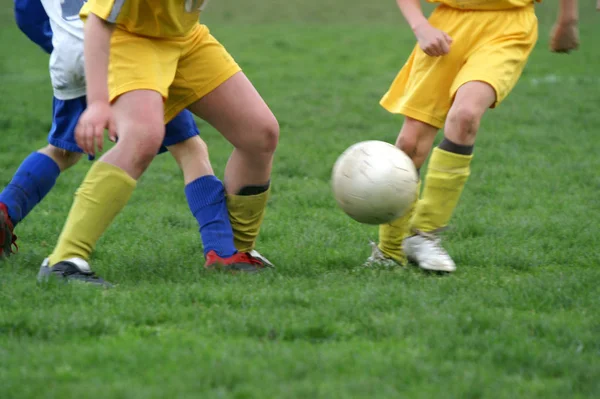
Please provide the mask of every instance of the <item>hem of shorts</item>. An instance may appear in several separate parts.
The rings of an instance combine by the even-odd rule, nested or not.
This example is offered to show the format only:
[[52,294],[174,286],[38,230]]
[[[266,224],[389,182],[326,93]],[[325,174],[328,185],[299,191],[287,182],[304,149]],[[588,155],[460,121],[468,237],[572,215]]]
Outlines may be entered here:
[[49,138],[48,141],[49,144],[60,149],[65,150],[70,152],[83,153],[83,152],[76,144],[66,141],[57,139]]
[[186,134],[181,136],[178,136],[178,140],[174,140],[172,141],[165,139],[162,144],[161,147],[167,148],[174,145],[179,144],[187,140],[196,136],[200,136],[200,133],[193,129],[189,129]]
[[109,96],[111,104],[120,96],[129,92],[140,90],[145,90],[154,91],[158,93],[165,99],[168,97],[168,93],[164,93],[154,87],[149,87],[148,83],[133,82],[129,82],[118,87],[110,91]]
[[201,90],[197,90],[192,94],[188,96],[184,99],[172,105],[167,109],[165,111],[165,123],[169,122],[176,117],[175,116],[188,107],[188,106],[202,98],[217,88],[236,74],[242,71],[238,64],[230,67],[206,84]]
[[400,114],[430,125],[440,129],[444,126],[445,121],[423,112],[407,106],[393,107],[388,106],[384,102],[380,102],[381,106],[389,112],[395,114]]
[[482,82],[491,86],[495,92],[496,98],[495,102],[490,106],[491,109],[495,108],[504,100],[506,96],[500,98],[499,91],[497,87],[493,82],[494,78],[483,76],[473,79],[464,80],[458,85],[456,87],[451,93],[451,97],[453,100],[453,102],[457,92],[464,84],[471,82]]
[[63,101],[67,101],[76,99],[87,96],[86,95],[86,89],[84,86],[84,88],[69,90],[67,91],[54,89],[53,92],[53,96],[57,99]]

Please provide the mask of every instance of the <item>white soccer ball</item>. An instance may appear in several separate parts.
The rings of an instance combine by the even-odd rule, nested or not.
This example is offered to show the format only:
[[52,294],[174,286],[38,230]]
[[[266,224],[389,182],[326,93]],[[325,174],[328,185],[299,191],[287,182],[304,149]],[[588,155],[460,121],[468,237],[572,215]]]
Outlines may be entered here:
[[334,165],[332,175],[332,186],[334,195],[338,204],[345,213],[358,222],[366,224],[383,224],[388,223],[404,214],[415,200],[418,181],[418,176],[412,160],[403,152],[393,145],[380,141],[365,141],[353,145],[343,152]]

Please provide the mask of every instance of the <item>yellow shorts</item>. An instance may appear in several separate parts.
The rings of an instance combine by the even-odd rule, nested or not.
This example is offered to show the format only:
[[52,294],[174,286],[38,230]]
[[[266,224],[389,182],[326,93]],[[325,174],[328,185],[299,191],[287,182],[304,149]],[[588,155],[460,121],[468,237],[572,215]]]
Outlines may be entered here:
[[433,26],[449,34],[453,39],[450,52],[442,57],[429,57],[417,45],[406,63],[381,101],[381,105],[390,112],[404,115],[439,128],[443,127],[447,115],[457,90],[464,84],[471,81],[483,81],[492,86],[496,92],[496,102],[493,107],[505,99],[516,84],[531,52],[537,40],[537,19],[532,5],[522,8],[497,11],[464,11],[441,5],[436,8],[428,20]]
[[114,101],[119,95],[136,90],[153,90],[159,92],[165,100],[165,124],[189,105],[212,91],[242,69],[238,65],[225,49],[210,33],[206,26],[200,24],[185,38],[159,39],[139,36],[120,29],[115,29],[111,43],[108,80],[110,100]]

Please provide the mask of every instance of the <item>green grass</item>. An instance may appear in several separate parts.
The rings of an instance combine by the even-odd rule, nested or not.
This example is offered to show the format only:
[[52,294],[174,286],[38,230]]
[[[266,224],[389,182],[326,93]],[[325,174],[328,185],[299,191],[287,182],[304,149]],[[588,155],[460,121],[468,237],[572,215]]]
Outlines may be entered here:
[[[359,266],[369,253],[368,240],[376,238],[376,228],[359,225],[342,214],[331,197],[329,179],[332,163],[347,146],[364,139],[394,140],[402,120],[380,109],[377,103],[409,53],[414,41],[391,1],[353,3],[340,0],[273,1],[213,1],[204,19],[241,64],[278,117],[282,128],[273,177],[273,194],[258,248],[279,266],[275,271],[253,277],[206,274],[196,225],[186,205],[180,171],[169,155],[159,157],[142,179],[130,203],[101,240],[92,262],[100,275],[119,284],[117,289],[103,291],[80,286],[38,286],[34,280],[40,263],[54,245],[71,203],[72,195],[90,164],[84,161],[61,178],[48,198],[18,227],[20,253],[0,265],[0,398],[79,397],[126,398],[204,397],[344,398],[348,397],[561,398],[600,398],[600,257],[598,249],[600,210],[600,146],[598,141],[600,76],[598,72],[600,23],[591,1],[582,6],[582,50],[567,57],[547,52],[547,34],[555,13],[553,1],[540,5],[540,42],[517,88],[500,108],[489,113],[482,124],[471,177],[444,243],[460,267],[453,276],[430,276],[415,269],[365,270]],[[15,28],[10,7],[0,12],[0,137],[0,184],[7,184],[22,158],[43,145],[50,124],[51,98],[46,57]],[[231,148],[213,129],[199,122],[215,168],[220,177]]]

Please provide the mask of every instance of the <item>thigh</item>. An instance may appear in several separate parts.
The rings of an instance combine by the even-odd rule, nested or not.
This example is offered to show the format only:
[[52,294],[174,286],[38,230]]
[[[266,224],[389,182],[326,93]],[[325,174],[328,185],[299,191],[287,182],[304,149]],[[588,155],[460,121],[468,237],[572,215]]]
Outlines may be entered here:
[[180,45],[179,41],[159,40],[135,35],[117,28],[114,32],[111,41],[108,81],[110,100],[113,101],[123,94],[136,90],[152,90],[157,92],[164,98],[168,98],[168,90],[173,81],[177,69],[177,65],[180,53]]
[[468,110],[468,114],[478,121],[488,109],[496,103],[497,99],[495,88],[484,81],[469,81],[459,87],[456,93],[450,113],[452,113],[459,109],[464,110]]
[[189,106],[190,110],[213,126],[232,144],[237,148],[250,147],[257,141],[262,141],[265,127],[277,126],[276,118],[262,98],[243,72],[238,72],[210,93]]
[[226,50],[210,33],[207,27],[199,24],[183,43],[183,53],[179,60],[173,83],[169,89],[169,97],[165,106],[165,117],[168,122],[176,115],[191,104],[211,93],[234,75],[242,70],[230,54]]

